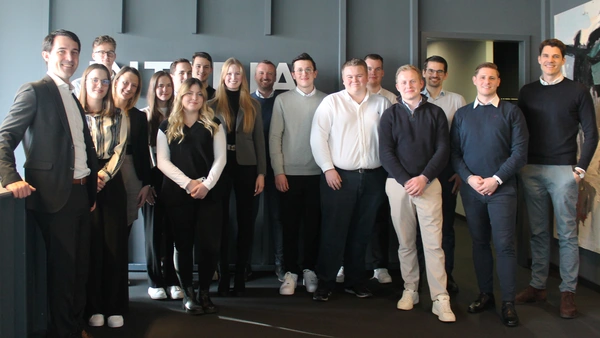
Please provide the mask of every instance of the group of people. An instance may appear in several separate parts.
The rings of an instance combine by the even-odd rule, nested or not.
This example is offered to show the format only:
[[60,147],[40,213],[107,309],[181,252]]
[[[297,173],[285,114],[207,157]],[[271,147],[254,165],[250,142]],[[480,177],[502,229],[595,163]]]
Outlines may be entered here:
[[[592,97],[585,87],[562,76],[566,46],[556,38],[542,42],[538,59],[542,72],[540,79],[521,88],[518,106],[499,99],[500,74],[495,63],[482,63],[472,77],[478,94],[472,104],[441,86],[449,74],[446,59],[434,55],[425,60],[422,71],[410,64],[399,67],[395,75],[397,96],[382,88],[383,58],[376,54],[347,61],[341,68],[344,90],[328,95],[314,87],[318,73],[315,61],[304,52],[291,62],[296,88],[285,92],[275,91],[276,66],[266,59],[256,66],[257,92],[250,93],[243,65],[235,57],[225,60],[216,90],[207,83],[213,68],[211,55],[200,51],[191,60],[176,59],[168,71],[157,71],[149,81],[146,109],[134,108],[141,92],[141,76],[135,68],[123,67],[115,74],[116,42],[109,36],[96,37],[92,46],[92,63],[78,80],[69,81],[78,66],[81,47],[78,37],[70,31],[56,30],[44,38],[42,55],[49,68],[43,80],[22,85],[0,129],[0,180],[16,198],[26,198],[28,219],[39,226],[46,244],[48,268],[49,337],[90,337],[84,325],[122,327],[128,302],[127,243],[129,229],[143,207],[149,287],[147,292],[152,299],[182,299],[182,310],[193,315],[218,312],[208,293],[214,274],[218,271],[218,296],[244,296],[257,208],[256,197],[262,193],[275,247],[276,273],[281,282],[280,295],[294,295],[300,278],[315,301],[328,301],[337,281],[344,283],[344,291],[360,298],[372,297],[365,274],[367,248],[371,242],[374,277],[381,283],[391,282],[387,264],[390,222],[395,231],[404,290],[396,308],[410,311],[419,301],[420,268],[426,271],[433,311],[441,322],[455,322],[449,295],[459,289],[452,275],[454,264],[454,214],[457,194],[460,189],[473,246],[473,256],[480,294],[467,310],[475,314],[494,307],[492,240],[502,298],[501,319],[506,326],[519,325],[515,304],[545,300],[549,261],[549,205],[554,206],[560,249],[561,294],[560,317],[572,318],[578,315],[574,301],[578,270],[578,252],[575,208],[579,181],[583,178],[599,141]],[[532,279],[527,289],[517,295],[515,241],[518,175],[523,188],[531,231]],[[233,289],[229,275],[230,197],[235,194],[237,233]],[[13,151],[22,140],[26,152],[25,181],[17,172]],[[193,263],[198,265],[198,292],[193,287]],[[577,135],[580,127],[585,137],[578,157]],[[419,251],[424,257],[424,264],[419,264]]]

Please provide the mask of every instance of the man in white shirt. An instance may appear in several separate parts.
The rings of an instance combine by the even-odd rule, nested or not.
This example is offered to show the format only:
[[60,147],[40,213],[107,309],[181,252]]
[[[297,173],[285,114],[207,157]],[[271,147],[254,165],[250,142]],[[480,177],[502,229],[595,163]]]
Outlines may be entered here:
[[337,272],[343,261],[345,270],[345,291],[361,298],[372,297],[371,293],[365,286],[364,274],[366,249],[372,235],[376,213],[383,200],[386,172],[381,166],[379,155],[378,127],[381,114],[390,106],[389,100],[380,95],[371,95],[367,88],[368,75],[367,64],[361,59],[352,59],[343,65],[341,71],[345,90],[326,96],[316,110],[312,125],[310,143],[315,161],[324,173],[321,177],[321,197],[322,223],[320,247],[317,269],[319,284],[312,298],[317,301],[327,301],[334,287]]
[[174,96],[177,92],[183,82],[189,78],[192,78],[192,67],[190,61],[184,58],[180,58],[172,62],[170,66],[170,74],[172,78],[174,85]]
[[[445,256],[445,268],[447,276],[447,290],[454,293],[458,292],[459,288],[452,275],[454,264],[455,236],[454,229],[454,222],[457,200],[457,196],[461,182],[459,175],[455,173],[449,160],[449,162],[438,177],[440,183],[442,187],[442,205],[443,211],[442,242],[442,246]],[[448,120],[448,125],[451,126],[454,115],[457,110],[466,104],[464,97],[459,94],[447,91],[443,89],[443,82],[448,78],[448,63],[443,57],[435,55],[427,58],[424,63],[422,72],[426,85],[421,93],[427,97],[428,101],[442,108]],[[419,245],[419,254],[421,255],[421,246]]]
[[[104,65],[108,69],[111,74],[111,79],[115,74],[112,68],[116,59],[116,41],[111,37],[107,35],[103,35],[95,38],[93,42],[92,58],[95,63],[99,63]],[[78,99],[81,87],[81,82],[82,78],[78,78],[72,81],[74,95],[75,95]]]
[[383,96],[387,98],[392,104],[396,103],[397,95],[392,92],[387,90],[381,86],[381,84],[384,74],[383,61],[383,57],[378,54],[367,54],[364,58],[368,68],[368,78],[367,87],[370,93],[374,94],[378,94]]

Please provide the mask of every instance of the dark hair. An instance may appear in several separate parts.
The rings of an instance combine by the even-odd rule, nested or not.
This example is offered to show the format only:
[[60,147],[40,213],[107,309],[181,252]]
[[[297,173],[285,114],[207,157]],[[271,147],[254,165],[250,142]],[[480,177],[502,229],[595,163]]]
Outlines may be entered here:
[[448,69],[448,64],[446,60],[442,57],[437,55],[434,55],[429,57],[424,61],[423,66],[423,70],[426,70],[429,62],[433,62],[442,63],[444,66],[444,73],[447,73]]
[[212,58],[209,53],[205,52],[195,52],[192,57],[192,62],[196,58],[198,57],[206,59],[210,62],[211,68],[213,68],[213,62]]
[[148,110],[149,119],[150,143],[152,146],[156,146],[156,139],[159,125],[164,119],[162,113],[159,111],[156,96],[156,90],[157,84],[161,77],[166,77],[170,81],[172,88],[171,98],[166,103],[167,109],[165,118],[168,118],[171,112],[173,105],[175,95],[174,90],[174,86],[172,78],[167,71],[162,70],[153,74],[150,80],[147,94]]
[[317,69],[316,63],[315,62],[311,56],[307,53],[301,53],[301,54],[294,58],[292,62],[292,71],[295,63],[295,62],[303,60],[305,61],[309,61],[311,62],[313,66],[313,70],[316,71]]
[[69,38],[76,42],[78,44],[78,48],[81,52],[81,44],[79,39],[77,35],[73,32],[62,29],[58,29],[48,34],[44,39],[42,45],[42,51],[49,52],[51,52],[53,46],[54,40],[56,36],[64,36]]
[[556,39],[552,38],[554,39],[549,39],[545,40],[540,44],[539,49],[539,55],[543,54],[542,53],[543,48],[547,46],[555,47],[559,48],[562,57],[564,58],[564,57],[566,53],[566,47],[564,43],[560,40]]
[[364,68],[366,74],[367,72],[368,74],[368,67],[365,61],[361,59],[355,58],[352,59],[347,61],[342,65],[341,71],[343,74],[343,70],[347,67],[354,66],[359,66]]
[[175,71],[177,64],[187,62],[190,66],[191,68],[191,64],[189,60],[184,58],[179,58],[172,62],[170,66],[170,73],[172,76],[175,72]]
[[100,45],[106,43],[112,44],[113,48],[116,50],[117,45],[115,40],[111,37],[107,35],[103,35],[95,38],[93,42],[92,47],[95,47]]
[[384,61],[382,56],[378,54],[369,54],[364,57],[365,62],[368,59],[381,61],[382,66],[383,68],[383,65]]
[[500,74],[498,68],[496,64],[489,62],[485,62],[480,64],[476,67],[474,75],[476,76],[481,68],[488,68],[496,70],[498,78],[500,78]]

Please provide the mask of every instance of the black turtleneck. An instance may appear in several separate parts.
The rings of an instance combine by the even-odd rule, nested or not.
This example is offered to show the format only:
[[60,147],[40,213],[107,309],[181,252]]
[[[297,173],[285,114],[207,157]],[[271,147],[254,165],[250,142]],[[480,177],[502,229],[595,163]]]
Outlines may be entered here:
[[233,118],[233,128],[230,130],[228,130],[227,137],[227,144],[236,144],[236,136],[235,134],[237,126],[237,121],[238,113],[240,106],[240,90],[236,91],[231,91],[226,88],[226,93],[230,110],[232,114]]

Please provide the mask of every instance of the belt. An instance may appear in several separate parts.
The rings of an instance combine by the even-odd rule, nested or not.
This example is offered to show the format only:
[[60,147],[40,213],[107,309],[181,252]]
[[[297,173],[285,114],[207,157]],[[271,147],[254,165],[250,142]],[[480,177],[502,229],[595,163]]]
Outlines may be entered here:
[[73,184],[76,185],[83,185],[87,183],[87,177],[84,177],[80,179],[73,179]]
[[236,145],[233,145],[227,144],[227,150],[232,151],[236,151]]
[[[364,168],[353,170],[345,170],[345,171],[349,172],[360,173],[367,173],[374,172],[380,169],[382,167],[378,167],[376,168],[368,169],[370,168]],[[343,170],[345,169],[341,169]]]

